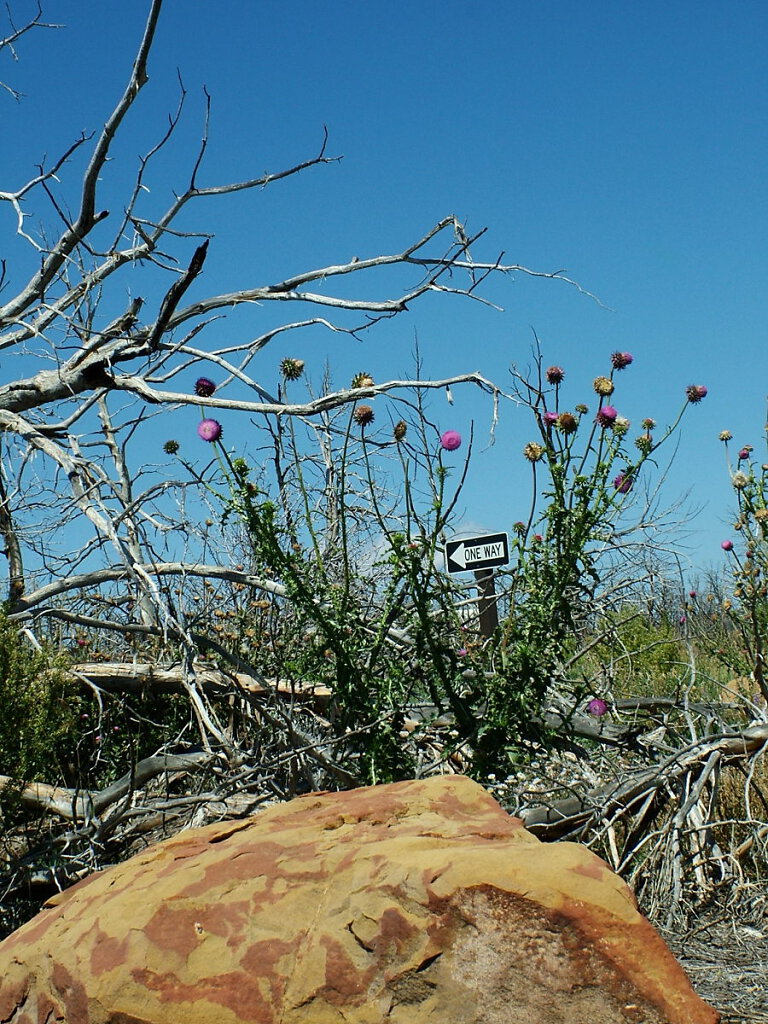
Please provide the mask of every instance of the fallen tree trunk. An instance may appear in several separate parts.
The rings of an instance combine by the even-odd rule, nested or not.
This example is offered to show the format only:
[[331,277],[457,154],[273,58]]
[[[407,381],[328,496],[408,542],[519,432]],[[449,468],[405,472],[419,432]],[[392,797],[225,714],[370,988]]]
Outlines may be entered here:
[[[162,669],[150,663],[92,662],[77,665],[72,674],[73,679],[85,680],[107,693],[185,693],[184,680],[184,670],[180,665]],[[211,665],[195,665],[195,682],[200,689],[211,695],[229,692],[235,688],[256,696],[278,694],[286,699],[310,703],[322,708],[329,702],[332,692],[327,686],[311,683],[301,683],[284,680],[265,679],[262,683],[250,675],[240,672],[224,672]]]
[[[20,798],[25,807],[45,813],[53,813],[64,819],[72,821],[86,821],[93,820],[114,804],[145,785],[149,781],[163,774],[194,771],[210,763],[215,756],[207,752],[192,752],[183,754],[166,754],[145,758],[136,765],[134,769],[115,782],[101,790],[93,792],[50,785],[42,782],[29,783],[21,789]],[[0,775],[0,792],[15,782],[7,775]]]

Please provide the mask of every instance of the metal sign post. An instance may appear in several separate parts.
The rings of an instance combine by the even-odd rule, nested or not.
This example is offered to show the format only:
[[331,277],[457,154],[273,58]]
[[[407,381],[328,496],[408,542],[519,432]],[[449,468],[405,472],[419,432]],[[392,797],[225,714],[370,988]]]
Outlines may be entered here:
[[492,636],[499,623],[494,581],[494,575],[492,569],[483,569],[474,573],[478,591],[479,599],[478,606],[480,634],[486,639]]

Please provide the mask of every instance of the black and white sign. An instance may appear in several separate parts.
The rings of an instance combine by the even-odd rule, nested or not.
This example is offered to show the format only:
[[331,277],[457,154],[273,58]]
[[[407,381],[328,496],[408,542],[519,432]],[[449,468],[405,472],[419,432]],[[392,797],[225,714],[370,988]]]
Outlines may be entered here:
[[509,547],[508,536],[504,533],[447,541],[445,547],[446,566],[449,573],[472,571],[500,566],[509,563]]

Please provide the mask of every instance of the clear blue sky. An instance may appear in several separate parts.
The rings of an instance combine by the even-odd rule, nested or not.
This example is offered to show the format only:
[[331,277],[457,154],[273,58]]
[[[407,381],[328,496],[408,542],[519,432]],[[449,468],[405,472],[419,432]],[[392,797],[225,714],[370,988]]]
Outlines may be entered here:
[[[157,193],[183,184],[202,122],[204,84],[214,98],[211,137],[202,175],[203,183],[240,179],[284,167],[314,154],[327,124],[330,151],[344,160],[256,194],[212,200],[193,224],[217,232],[205,273],[207,292],[259,285],[317,265],[401,249],[449,212],[467,219],[469,232],[489,228],[474,254],[548,271],[563,270],[600,298],[607,309],[562,283],[516,278],[489,283],[484,293],[505,308],[503,313],[449,297],[414,304],[412,313],[369,335],[364,345],[320,334],[289,350],[286,343],[264,353],[266,384],[283,355],[299,355],[318,376],[327,358],[344,385],[353,369],[368,369],[379,380],[409,371],[416,331],[430,377],[476,370],[506,386],[510,363],[527,364],[533,327],[543,341],[545,361],[565,366],[571,404],[594,401],[589,386],[616,348],[635,354],[614,404],[634,421],[651,414],[662,425],[673,420],[691,382],[709,386],[709,397],[685,416],[682,440],[665,492],[670,502],[692,488],[692,504],[704,506],[689,542],[698,565],[717,564],[733,502],[718,432],[730,428],[737,444],[751,442],[762,459],[766,410],[766,312],[768,308],[768,6],[760,2],[514,2],[292,2],[168,0],[150,67],[151,80],[116,153],[129,159],[126,177],[176,105],[178,67],[189,95],[183,128],[152,176]],[[31,35],[19,45],[19,63],[1,62],[0,76],[27,94],[20,105],[1,97],[0,111],[5,125],[0,187],[17,186],[44,154],[55,155],[81,130],[98,129],[121,90],[149,3],[79,3],[45,0],[45,16],[67,28]],[[477,455],[464,502],[467,522],[492,531],[506,529],[525,512],[527,481],[519,450],[534,435],[522,410],[506,410],[494,449]],[[432,406],[438,422],[466,433],[471,418],[482,442],[490,414],[469,391],[457,393],[454,407]],[[8,211],[0,211],[3,238],[12,225]]]

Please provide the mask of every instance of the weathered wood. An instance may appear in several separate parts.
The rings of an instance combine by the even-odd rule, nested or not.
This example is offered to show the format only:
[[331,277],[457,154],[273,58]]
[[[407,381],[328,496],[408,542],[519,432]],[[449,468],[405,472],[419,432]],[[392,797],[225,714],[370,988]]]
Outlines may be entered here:
[[[156,693],[186,693],[183,683],[183,669],[179,665],[161,668],[149,663],[93,662],[77,665],[73,677],[81,677],[105,692],[134,693],[149,691]],[[295,700],[323,707],[329,702],[332,692],[328,687],[319,684],[293,682],[286,680],[266,679],[261,684],[251,676],[238,672],[225,673],[214,666],[203,664],[195,664],[195,683],[205,692],[212,694],[232,691],[233,687],[251,694],[264,696],[277,693],[287,701]]]
[[660,792],[666,784],[704,764],[713,752],[718,752],[727,760],[750,756],[763,748],[768,742],[768,724],[750,726],[742,732],[709,737],[683,751],[678,752],[663,764],[628,775],[586,793],[526,809],[519,815],[532,832],[543,839],[554,840],[577,832],[594,820],[606,820],[619,810],[628,810],[655,792]]
[[[139,789],[152,779],[164,773],[193,771],[212,761],[214,755],[207,752],[199,751],[180,754],[167,754],[146,758],[139,762],[133,770],[102,790],[93,792],[50,785],[42,782],[33,782],[23,787],[20,794],[21,801],[26,806],[36,810],[53,813],[68,820],[87,820],[99,815],[105,810],[133,791]],[[0,792],[15,781],[7,775],[0,775]]]

